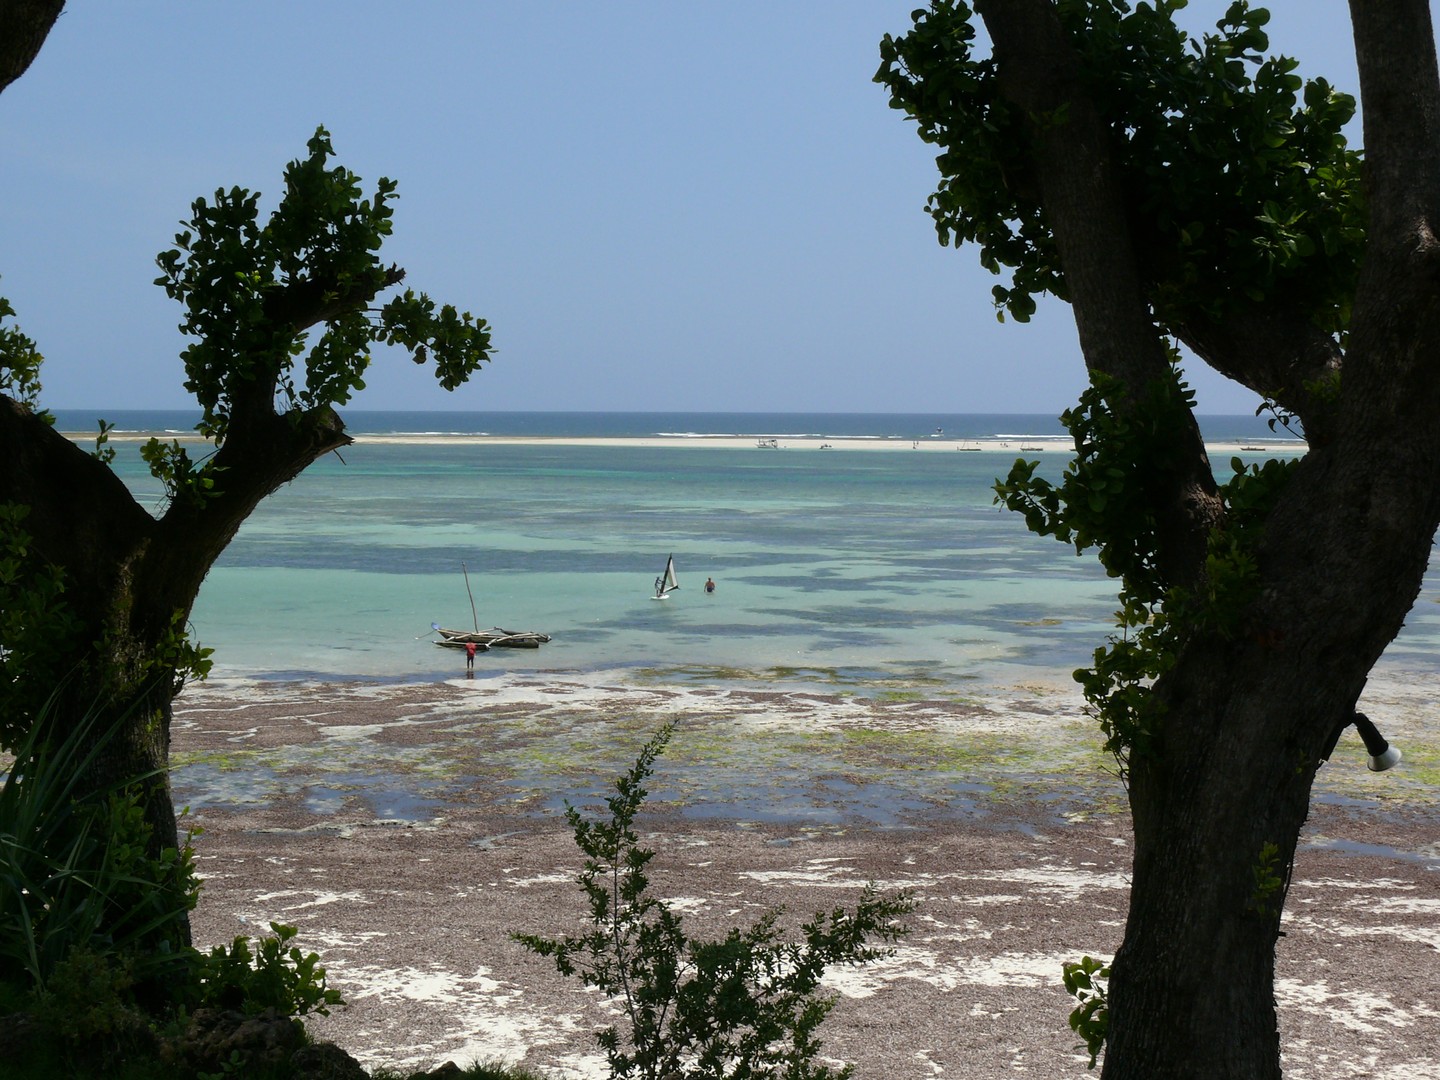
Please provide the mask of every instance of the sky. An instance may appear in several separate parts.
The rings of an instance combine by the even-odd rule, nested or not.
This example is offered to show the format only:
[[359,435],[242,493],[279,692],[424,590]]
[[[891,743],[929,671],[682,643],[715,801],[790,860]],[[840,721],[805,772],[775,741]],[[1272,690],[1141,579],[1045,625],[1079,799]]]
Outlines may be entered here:
[[[156,253],[169,247],[193,199],[236,184],[273,197],[282,171],[320,124],[330,130],[338,160],[367,181],[386,175],[399,183],[394,233],[381,256],[406,268],[408,285],[490,321],[496,347],[492,363],[451,394],[398,354],[378,352],[354,409],[1058,413],[1073,403],[1086,381],[1068,306],[1045,302],[1029,325],[997,321],[989,292],[997,280],[977,265],[974,248],[941,248],[923,206],[937,179],[933,154],[873,80],[881,36],[904,34],[918,0],[504,0],[248,0],[243,5],[129,0],[68,6],[30,70],[0,97],[0,287],[44,356],[42,405],[64,409],[185,408],[178,306],[154,285]],[[1302,73],[1357,91],[1345,0],[1276,0],[1270,50],[1300,57]],[[1252,413],[1258,399],[1195,364],[1190,374],[1203,413]],[[1214,26],[1228,0],[1192,0],[1186,18],[1192,29]]]

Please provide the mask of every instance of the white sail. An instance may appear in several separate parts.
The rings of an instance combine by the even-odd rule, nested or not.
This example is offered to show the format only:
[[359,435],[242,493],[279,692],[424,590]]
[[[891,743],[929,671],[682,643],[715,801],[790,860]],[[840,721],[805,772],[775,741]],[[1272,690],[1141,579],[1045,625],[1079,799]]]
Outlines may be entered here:
[[656,579],[654,599],[667,599],[668,593],[679,588],[674,569],[673,553],[668,559],[663,574]]

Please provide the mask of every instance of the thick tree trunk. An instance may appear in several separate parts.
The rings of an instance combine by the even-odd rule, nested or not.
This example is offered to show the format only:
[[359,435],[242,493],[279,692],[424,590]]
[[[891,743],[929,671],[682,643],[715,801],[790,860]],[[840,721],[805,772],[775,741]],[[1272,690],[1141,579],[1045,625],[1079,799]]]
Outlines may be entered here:
[[1440,439],[1398,428],[1384,445],[1341,444],[1312,450],[1274,512],[1263,553],[1266,587],[1244,635],[1232,641],[1195,640],[1154,690],[1166,707],[1161,736],[1148,753],[1136,753],[1129,772],[1136,855],[1125,941],[1113,964],[1111,1026],[1104,1075],[1109,1080],[1151,1077],[1261,1080],[1280,1077],[1280,1046],[1274,1003],[1274,951],[1288,870],[1308,809],[1312,780],[1335,730],[1346,723],[1371,667],[1400,628],[1420,588],[1440,511],[1440,499],[1416,471],[1440,458]]
[[[1320,758],[1357,700],[1368,672],[1402,625],[1421,584],[1440,511],[1434,474],[1440,451],[1433,421],[1440,399],[1433,354],[1440,337],[1440,253],[1434,221],[1440,214],[1440,106],[1428,6],[1423,0],[1376,4],[1352,0],[1364,94],[1372,222],[1346,353],[1287,311],[1257,310],[1224,325],[1181,328],[1211,364],[1300,411],[1313,443],[1268,518],[1259,555],[1261,589],[1239,634],[1192,626],[1175,664],[1152,688],[1162,712],[1153,742],[1135,749],[1128,766],[1136,852],[1130,916],[1111,982],[1106,1078],[1264,1079],[1280,1076],[1280,1047],[1273,996],[1274,949],[1286,881]],[[1090,369],[1121,379],[1135,401],[1161,365],[1142,267],[1128,235],[1123,190],[1114,177],[1113,136],[1095,114],[1052,0],[976,0],[993,42],[1001,92],[1026,115],[1025,135]],[[1158,562],[1170,586],[1204,586],[1207,535],[1226,525],[1195,430],[1174,430],[1165,467],[1152,463]]]
[[0,394],[0,500],[29,507],[23,524],[34,556],[64,572],[66,606],[75,620],[74,629],[47,669],[21,673],[31,689],[31,713],[53,688],[61,690],[49,713],[49,724],[62,737],[90,714],[99,714],[93,732],[111,738],[84,783],[91,791],[142,778],[153,853],[179,843],[168,769],[172,699],[180,686],[174,651],[206,573],[258,502],[324,453],[350,442],[336,413],[327,408],[287,417],[266,408],[244,416],[215,460],[223,467],[217,487],[202,498],[178,498],[159,521],[142,509],[109,467],[61,435],[28,408]]
[[[1124,942],[1114,961],[1110,988],[1111,1020],[1104,1075],[1109,1080],[1152,1077],[1262,1080],[1279,1076],[1279,1042],[1273,996],[1273,959],[1285,882],[1305,813],[1315,764],[1312,756],[1286,751],[1277,711],[1291,711],[1299,701],[1273,701],[1254,682],[1254,645],[1192,650],[1167,686],[1172,707],[1153,753],[1134,757],[1130,773],[1135,849],[1130,908]],[[1339,717],[1345,703],[1328,703],[1329,711]]]

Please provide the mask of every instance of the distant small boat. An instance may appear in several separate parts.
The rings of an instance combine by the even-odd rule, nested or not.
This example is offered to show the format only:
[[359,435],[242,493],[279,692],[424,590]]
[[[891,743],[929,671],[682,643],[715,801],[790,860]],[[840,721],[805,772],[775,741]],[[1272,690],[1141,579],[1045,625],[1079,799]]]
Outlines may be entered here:
[[673,554],[668,557],[663,573],[655,581],[655,594],[651,599],[660,600],[668,599],[669,593],[679,588],[675,575]]
[[756,446],[758,448],[779,449],[778,439],[774,438],[763,438],[757,440]]

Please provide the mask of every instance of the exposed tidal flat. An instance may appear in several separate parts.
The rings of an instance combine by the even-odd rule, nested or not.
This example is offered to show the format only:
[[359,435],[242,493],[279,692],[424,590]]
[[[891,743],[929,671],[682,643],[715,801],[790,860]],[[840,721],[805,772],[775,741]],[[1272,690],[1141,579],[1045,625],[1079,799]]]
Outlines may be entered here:
[[[1021,455],[1059,474],[1064,436],[1049,418],[732,417],[359,418],[356,444],[321,462],[261,506],[211,573],[193,613],[193,633],[216,652],[215,677],[179,698],[174,735],[175,794],[205,831],[196,841],[207,890],[195,923],[202,944],[263,931],[271,919],[297,924],[352,1004],[321,1028],[371,1065],[505,1057],[574,1077],[602,1075],[591,1033],[614,1017],[508,940],[509,932],[578,930],[584,901],[573,882],[581,861],[561,818],[566,800],[591,807],[663,722],[679,725],[655,775],[641,830],[656,849],[656,888],[697,924],[718,933],[779,902],[802,916],[853,901],[866,879],[916,891],[915,931],[889,962],[832,977],[842,1002],[825,1030],[827,1053],[859,1063],[859,1076],[1084,1076],[1058,974],[1063,960],[1114,953],[1123,924],[1130,857],[1123,790],[1069,677],[1111,629],[1115,587],[1089,557],[1025,533],[1020,520],[995,508],[990,485]],[[1324,769],[1291,891],[1279,986],[1290,1076],[1433,1077],[1440,955],[1436,790],[1440,634],[1434,577],[1360,703],[1407,755],[1400,769],[1374,776],[1350,736]],[[431,645],[430,623],[465,627],[474,622],[554,635],[541,649],[483,653],[466,679],[461,655]],[[1247,456],[1277,451],[1250,417],[1206,436]],[[118,441],[117,468],[143,501],[162,502],[131,441]],[[682,589],[664,603],[651,600],[651,581],[673,553]],[[184,424],[136,420],[129,431],[184,431]]]
[[[604,1076],[591,1033],[615,1019],[606,1007],[508,940],[511,933],[579,931],[585,903],[574,881],[582,862],[561,817],[567,801],[594,813],[611,783],[660,724],[677,724],[638,827],[655,851],[653,886],[698,933],[716,935],[782,903],[799,917],[853,902],[866,881],[917,896],[912,933],[890,959],[827,979],[840,1004],[824,1030],[827,1054],[859,1064],[859,1076],[1086,1076],[1069,1027],[1059,965],[1082,954],[1113,955],[1123,926],[1130,864],[1123,790],[1071,688],[1051,680],[894,694],[888,686],[817,689],[727,685],[617,672],[535,672],[423,683],[223,681],[188,688],[177,703],[174,749],[176,798],[205,830],[195,841],[206,888],[195,930],[203,945],[289,921],[322,956],[350,1005],[316,1027],[370,1064],[433,1066],[447,1059],[520,1060],[564,1078]],[[1290,890],[1277,984],[1289,1077],[1432,1077],[1440,1026],[1440,835],[1433,780],[1440,755],[1431,684],[1395,670],[1372,679],[1366,706],[1407,755],[1393,772],[1369,774],[1358,740],[1347,736],[1324,769]]]

